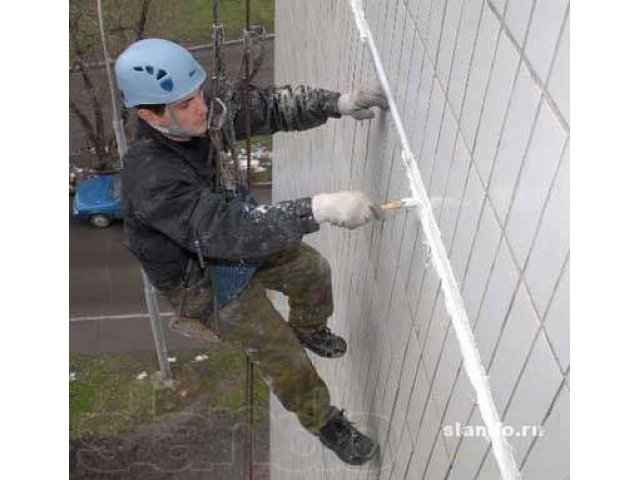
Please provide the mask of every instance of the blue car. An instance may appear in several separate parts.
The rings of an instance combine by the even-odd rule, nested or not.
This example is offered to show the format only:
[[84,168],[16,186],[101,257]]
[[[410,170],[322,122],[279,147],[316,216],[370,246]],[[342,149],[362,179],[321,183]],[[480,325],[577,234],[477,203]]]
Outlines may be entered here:
[[80,219],[88,219],[93,226],[100,228],[104,228],[109,226],[113,219],[122,219],[123,215],[123,208],[121,200],[121,182],[118,174],[106,174],[89,178],[80,183],[76,189],[75,196],[73,203],[73,216]]

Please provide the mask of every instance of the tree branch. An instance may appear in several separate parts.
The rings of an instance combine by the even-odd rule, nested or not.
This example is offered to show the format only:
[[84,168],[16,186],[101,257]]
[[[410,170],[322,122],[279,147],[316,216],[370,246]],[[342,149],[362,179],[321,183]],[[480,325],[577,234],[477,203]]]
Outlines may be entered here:
[[142,6],[139,18],[134,31],[135,35],[135,41],[142,39],[146,25],[150,3],[150,0],[143,0]]
[[71,110],[78,118],[87,136],[95,148],[99,163],[105,163],[105,153],[103,140],[96,133],[93,126],[87,116],[83,113],[75,102],[70,99],[69,102],[69,106]]

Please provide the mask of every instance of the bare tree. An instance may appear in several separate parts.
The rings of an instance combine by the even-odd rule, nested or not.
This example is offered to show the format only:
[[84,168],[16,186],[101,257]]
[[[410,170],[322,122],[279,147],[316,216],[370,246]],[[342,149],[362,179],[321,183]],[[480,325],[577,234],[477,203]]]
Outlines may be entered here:
[[[88,64],[92,61],[101,60],[99,34],[94,3],[83,0],[70,0],[69,13],[70,65],[74,67],[72,75],[80,75],[80,84],[81,92],[71,91],[69,101],[70,113],[76,117],[89,147],[85,153],[89,156],[91,166],[101,169],[111,168],[117,159],[117,152],[115,138],[110,122],[105,120],[105,108],[108,91],[104,71],[94,69],[90,71]],[[105,16],[114,54],[129,42],[143,38],[149,14],[150,0],[141,0],[137,2],[119,0],[105,3]],[[126,124],[128,118],[127,111],[122,109],[121,114]],[[138,18],[135,22],[126,24],[134,18]]]

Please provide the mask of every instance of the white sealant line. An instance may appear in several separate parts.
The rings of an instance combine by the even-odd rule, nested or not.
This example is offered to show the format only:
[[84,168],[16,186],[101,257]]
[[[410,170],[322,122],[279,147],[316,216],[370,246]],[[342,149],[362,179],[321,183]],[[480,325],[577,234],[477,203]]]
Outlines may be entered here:
[[450,316],[460,347],[466,372],[477,396],[477,404],[491,440],[492,449],[503,479],[508,480],[520,479],[521,475],[515,461],[512,448],[502,432],[502,425],[491,393],[490,387],[467,315],[458,285],[453,272],[431,205],[429,198],[414,156],[411,150],[405,130],[383,66],[363,9],[361,0],[349,0],[356,24],[363,42],[367,43],[381,83],[388,100],[389,106],[402,146],[402,159],[409,181],[411,192],[418,204],[415,209],[431,251],[431,259],[442,282],[446,308]]
[[[94,321],[111,320],[133,319],[142,318],[148,318],[150,314],[142,312],[143,313],[125,314],[118,315],[90,316],[70,317],[68,321],[72,322]],[[171,312],[164,312],[159,314],[160,317],[170,317],[175,314]]]

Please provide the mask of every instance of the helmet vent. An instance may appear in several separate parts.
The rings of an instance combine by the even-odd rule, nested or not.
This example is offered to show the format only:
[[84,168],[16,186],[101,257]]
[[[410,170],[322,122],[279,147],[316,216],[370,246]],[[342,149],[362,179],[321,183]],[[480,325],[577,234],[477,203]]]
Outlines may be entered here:
[[170,77],[160,81],[160,87],[164,90],[170,93],[173,89],[173,82]]
[[196,71],[195,69],[189,72],[189,77],[193,77],[194,74],[195,76]]
[[151,66],[146,66],[145,69],[148,74],[153,75],[154,71],[153,67]]
[[137,71],[142,72],[143,70],[144,69],[140,66],[137,66],[133,67],[135,71]]
[[167,72],[165,70],[161,69],[159,69],[156,76],[156,79],[159,80],[166,76],[167,74]]

